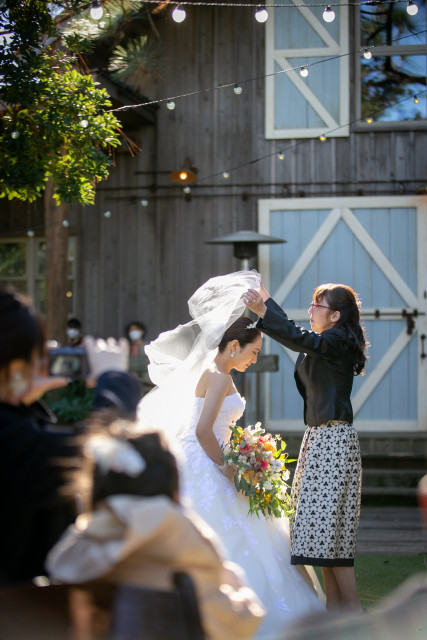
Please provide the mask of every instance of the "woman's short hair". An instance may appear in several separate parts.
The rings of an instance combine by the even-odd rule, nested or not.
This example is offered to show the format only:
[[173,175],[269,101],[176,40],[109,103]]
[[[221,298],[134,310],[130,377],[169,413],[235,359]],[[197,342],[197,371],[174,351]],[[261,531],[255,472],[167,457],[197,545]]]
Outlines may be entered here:
[[[89,503],[92,508],[99,502],[113,495],[122,494],[140,496],[151,496],[164,495],[173,499],[177,492],[179,484],[177,463],[175,457],[168,447],[161,433],[156,431],[148,431],[141,434],[134,434],[123,429],[123,421],[111,424],[106,435],[124,440],[139,453],[145,463],[144,469],[136,476],[107,469],[103,469],[102,465],[92,462],[92,478],[88,480],[91,487]],[[113,435],[117,430],[117,424],[120,428],[120,436]]]

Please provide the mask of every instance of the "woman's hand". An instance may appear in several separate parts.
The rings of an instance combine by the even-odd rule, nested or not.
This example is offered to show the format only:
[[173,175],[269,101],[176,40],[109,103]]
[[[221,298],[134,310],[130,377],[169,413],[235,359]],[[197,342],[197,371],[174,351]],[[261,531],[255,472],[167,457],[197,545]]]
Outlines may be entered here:
[[42,376],[34,376],[32,379],[27,391],[25,393],[20,399],[22,403],[29,406],[41,398],[46,392],[67,386],[69,381],[66,377]]
[[249,309],[260,317],[263,318],[265,315],[267,308],[265,304],[263,295],[267,295],[267,298],[270,297],[262,284],[260,293],[253,289],[249,289],[243,296],[243,300],[245,304]]
[[236,470],[234,466],[226,463],[218,467],[222,474],[226,477],[231,481],[234,481],[234,475]]

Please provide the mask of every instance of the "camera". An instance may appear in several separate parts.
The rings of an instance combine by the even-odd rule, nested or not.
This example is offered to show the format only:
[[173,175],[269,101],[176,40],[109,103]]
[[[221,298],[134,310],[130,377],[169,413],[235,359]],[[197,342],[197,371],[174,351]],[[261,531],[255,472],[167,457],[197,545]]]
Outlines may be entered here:
[[84,379],[88,376],[89,369],[86,352],[84,347],[59,347],[49,349],[49,376],[62,376],[76,380]]

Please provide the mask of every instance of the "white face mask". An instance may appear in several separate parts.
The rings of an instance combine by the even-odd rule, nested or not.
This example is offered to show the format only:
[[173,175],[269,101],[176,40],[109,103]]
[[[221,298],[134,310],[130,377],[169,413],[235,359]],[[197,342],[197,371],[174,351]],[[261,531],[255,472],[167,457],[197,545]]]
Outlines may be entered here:
[[78,329],[74,328],[68,328],[67,331],[67,335],[69,339],[74,339],[79,337],[80,333],[80,332]]
[[142,333],[140,330],[136,329],[129,331],[129,336],[132,341],[136,341],[142,338]]

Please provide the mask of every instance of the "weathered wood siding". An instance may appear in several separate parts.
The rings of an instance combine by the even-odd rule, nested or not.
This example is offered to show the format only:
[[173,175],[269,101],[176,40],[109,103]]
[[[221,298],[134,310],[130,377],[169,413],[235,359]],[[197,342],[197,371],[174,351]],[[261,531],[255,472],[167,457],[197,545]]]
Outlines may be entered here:
[[[157,23],[165,50],[166,66],[161,80],[142,89],[153,100],[239,81],[244,91],[239,97],[235,95],[232,87],[205,92],[177,100],[174,112],[161,103],[156,127],[148,125],[136,132],[142,151],[134,159],[125,154],[116,154],[116,166],[107,182],[100,184],[95,206],[72,212],[70,232],[78,235],[78,277],[76,295],[76,315],[82,319],[85,330],[100,335],[121,335],[126,322],[138,318],[148,324],[149,338],[188,319],[186,301],[197,286],[211,276],[239,269],[239,262],[233,256],[231,246],[205,245],[207,240],[239,229],[257,229],[257,203],[260,198],[343,195],[347,196],[414,193],[422,180],[427,180],[427,131],[365,131],[353,124],[350,137],[331,139],[323,143],[317,140],[266,141],[264,130],[265,27],[254,20],[252,11],[209,7],[188,7],[186,20],[181,24],[173,23],[169,13]],[[168,172],[181,168],[187,157],[198,170],[198,180],[188,197],[170,182]],[[248,165],[251,161],[294,146],[280,162],[275,155]],[[355,119],[354,92],[352,87],[350,121]],[[229,180],[223,179],[221,172],[246,165],[232,172]],[[141,207],[140,198],[149,198],[148,208]],[[352,84],[355,62],[352,58],[350,66]],[[111,219],[104,218],[103,211],[112,211]],[[351,28],[350,49],[355,47]]]

